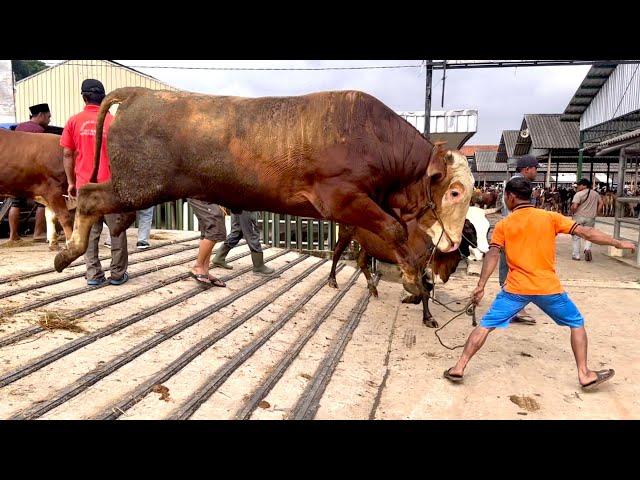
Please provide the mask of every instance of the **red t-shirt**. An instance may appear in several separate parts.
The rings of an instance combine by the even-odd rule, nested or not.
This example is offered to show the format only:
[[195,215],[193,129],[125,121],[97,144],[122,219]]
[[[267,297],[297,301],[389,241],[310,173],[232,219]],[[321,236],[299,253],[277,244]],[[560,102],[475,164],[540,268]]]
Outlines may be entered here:
[[[93,171],[96,127],[97,116],[100,107],[96,105],[86,105],[83,111],[71,117],[66,124],[60,142],[61,146],[77,152],[75,163],[76,188],[80,188],[89,182]],[[107,113],[104,123],[99,168],[97,182],[102,183],[110,180],[110,168],[106,141],[110,125],[113,119],[111,114]]]
[[15,131],[27,132],[32,133],[42,133],[46,130],[40,125],[34,122],[30,121],[25,122],[21,123],[16,126]]

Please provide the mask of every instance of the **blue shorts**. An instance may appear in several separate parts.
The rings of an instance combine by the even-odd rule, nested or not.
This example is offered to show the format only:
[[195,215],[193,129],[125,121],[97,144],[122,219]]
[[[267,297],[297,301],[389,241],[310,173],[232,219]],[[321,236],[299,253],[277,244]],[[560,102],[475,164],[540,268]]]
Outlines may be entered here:
[[523,308],[530,303],[534,303],[549,316],[560,326],[567,326],[571,328],[579,328],[584,326],[584,320],[581,314],[575,305],[566,293],[543,295],[523,295],[511,293],[501,290],[496,297],[493,303],[480,322],[480,326],[487,328],[506,328],[513,317]]

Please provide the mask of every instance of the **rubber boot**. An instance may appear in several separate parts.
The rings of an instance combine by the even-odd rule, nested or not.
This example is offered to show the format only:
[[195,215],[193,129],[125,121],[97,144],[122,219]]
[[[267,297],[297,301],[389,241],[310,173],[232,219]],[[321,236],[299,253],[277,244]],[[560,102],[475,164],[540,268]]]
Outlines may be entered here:
[[215,255],[211,261],[211,264],[217,266],[221,267],[225,269],[233,269],[233,266],[227,264],[225,260],[227,255],[231,249],[229,246],[223,243],[217,251]]
[[258,274],[265,275],[272,275],[275,271],[274,269],[267,267],[264,263],[263,252],[251,252],[251,256],[253,264],[253,272]]

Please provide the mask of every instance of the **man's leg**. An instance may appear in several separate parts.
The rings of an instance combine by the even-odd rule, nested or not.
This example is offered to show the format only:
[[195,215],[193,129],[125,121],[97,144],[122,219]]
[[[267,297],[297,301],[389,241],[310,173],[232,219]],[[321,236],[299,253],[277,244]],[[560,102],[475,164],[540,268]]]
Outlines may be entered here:
[[111,253],[112,257],[111,262],[111,280],[118,282],[122,280],[126,281],[126,274],[128,266],[128,250],[126,230],[122,231],[118,236],[113,236],[113,233],[116,229],[119,223],[126,221],[125,216],[120,214],[105,214],[105,220],[109,229],[111,244]]
[[84,256],[87,270],[86,271],[86,278],[88,282],[101,281],[104,279],[104,275],[99,258],[99,252],[98,248],[100,237],[103,227],[103,219],[101,216],[90,229],[87,249]]
[[191,270],[196,275],[204,276],[204,278],[198,280],[202,282],[210,284],[211,282],[208,278],[208,276],[211,254],[216,243],[206,238],[201,238],[198,251],[198,256]]
[[[501,287],[504,287],[508,273],[508,265],[505,252],[502,250],[500,251],[499,274],[499,283]],[[536,324],[535,319],[533,319],[529,313],[524,308],[514,316],[512,321],[517,323]]]
[[198,220],[202,235],[199,247],[198,257],[191,270],[192,274],[196,279],[200,283],[225,287],[226,285],[223,281],[209,275],[209,271],[211,259],[211,255],[216,242],[223,241],[226,237],[226,228],[224,222],[224,215],[218,205],[214,204],[190,199],[191,205]]
[[212,261],[212,264],[227,269],[233,269],[233,267],[226,263],[226,257],[230,250],[238,244],[243,235],[242,228],[240,224],[240,215],[232,214],[231,217],[231,231],[224,242],[217,251]]
[[252,272],[265,275],[272,275],[275,271],[275,270],[265,265],[263,254],[260,242],[260,237],[257,222],[257,213],[244,211],[240,217],[240,224],[245,238],[249,247],[254,267]]
[[579,382],[583,386],[593,382],[601,383],[613,377],[615,372],[611,369],[596,372],[589,369],[587,363],[587,359],[588,341],[583,317],[576,306],[566,293],[539,296],[535,297],[534,302],[538,306],[559,325],[569,327],[571,331],[571,344],[577,366]]
[[580,260],[580,254],[581,238],[576,235],[572,235],[572,242],[573,246],[572,251],[572,258],[575,260]]
[[46,239],[46,228],[45,207],[38,204],[36,211],[35,223],[34,230],[34,234],[33,236],[34,240],[41,239]]
[[18,241],[21,239],[19,235],[20,208],[16,206],[11,206],[8,217],[9,223],[10,232],[9,241]]
[[154,210],[154,206],[147,209],[137,211],[138,221],[138,247],[147,247],[149,243],[150,233],[153,217]]
[[488,335],[494,328],[487,328],[477,325],[469,336],[464,346],[463,352],[454,367],[450,368],[447,373],[455,377],[461,377],[464,375],[464,371],[469,361],[484,344]]
[[501,290],[479,324],[472,332],[466,342],[461,356],[455,365],[445,372],[445,376],[461,378],[469,361],[484,344],[489,333],[496,328],[507,328],[512,317],[529,303],[528,297],[512,294]]

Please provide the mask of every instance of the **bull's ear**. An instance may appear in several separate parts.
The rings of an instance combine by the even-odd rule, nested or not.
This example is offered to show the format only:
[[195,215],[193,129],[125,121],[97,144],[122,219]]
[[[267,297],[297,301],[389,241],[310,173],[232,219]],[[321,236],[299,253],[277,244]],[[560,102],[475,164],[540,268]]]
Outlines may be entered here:
[[447,172],[447,163],[445,159],[445,150],[441,147],[442,143],[439,142],[435,144],[427,169],[427,176],[432,179],[436,182],[445,177]]

